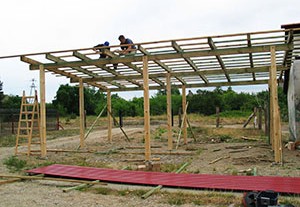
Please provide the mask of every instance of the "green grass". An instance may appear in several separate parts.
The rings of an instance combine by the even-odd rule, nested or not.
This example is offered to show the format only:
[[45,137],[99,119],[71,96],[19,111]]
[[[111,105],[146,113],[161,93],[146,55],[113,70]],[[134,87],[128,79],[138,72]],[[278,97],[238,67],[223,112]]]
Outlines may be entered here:
[[18,159],[19,158],[15,156],[11,156],[6,159],[4,159],[3,164],[8,168],[10,172],[18,172],[25,168],[27,164],[28,163],[24,160]]
[[0,147],[12,147],[16,145],[16,136],[14,135],[4,135],[6,136],[1,136],[0,141]]

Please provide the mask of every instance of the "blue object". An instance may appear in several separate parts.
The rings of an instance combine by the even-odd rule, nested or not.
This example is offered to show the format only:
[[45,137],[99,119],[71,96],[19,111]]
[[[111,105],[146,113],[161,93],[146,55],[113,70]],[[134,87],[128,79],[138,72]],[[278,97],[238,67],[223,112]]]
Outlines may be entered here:
[[104,46],[109,46],[109,42],[107,41],[105,41],[104,44]]

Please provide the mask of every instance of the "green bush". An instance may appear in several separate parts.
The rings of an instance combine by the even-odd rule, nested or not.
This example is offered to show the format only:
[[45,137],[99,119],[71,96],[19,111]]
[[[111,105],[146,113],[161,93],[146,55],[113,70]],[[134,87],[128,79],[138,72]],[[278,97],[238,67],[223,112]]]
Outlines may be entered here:
[[21,171],[26,165],[28,163],[24,160],[21,160],[19,159],[15,156],[10,156],[10,157],[4,160],[3,164],[7,166],[6,167],[11,171],[9,172],[17,172]]

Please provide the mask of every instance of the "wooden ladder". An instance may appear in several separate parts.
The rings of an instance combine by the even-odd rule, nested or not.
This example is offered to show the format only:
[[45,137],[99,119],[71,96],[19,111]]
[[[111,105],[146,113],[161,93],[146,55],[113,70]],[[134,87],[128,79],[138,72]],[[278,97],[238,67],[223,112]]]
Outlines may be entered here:
[[[36,90],[34,96],[27,96],[25,95],[25,91],[23,91],[23,93],[20,111],[18,126],[17,134],[16,139],[15,154],[27,154],[28,156],[33,153],[32,152],[31,145],[37,145],[41,146],[40,129],[40,121],[39,106],[37,94]],[[27,151],[23,152],[18,151],[20,146],[24,146],[23,147],[21,147],[26,149],[27,146]],[[40,147],[39,152],[41,149]]]

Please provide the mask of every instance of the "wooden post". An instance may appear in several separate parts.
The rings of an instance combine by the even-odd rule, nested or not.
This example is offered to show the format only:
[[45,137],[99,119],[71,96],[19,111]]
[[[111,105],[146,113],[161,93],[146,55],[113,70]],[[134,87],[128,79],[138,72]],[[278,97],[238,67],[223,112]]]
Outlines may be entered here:
[[218,107],[216,107],[216,128],[218,128],[220,123],[220,108]]
[[178,114],[178,127],[182,126],[181,125],[182,119],[182,109],[183,108],[179,107]]
[[[107,112],[108,128],[108,141],[111,142],[112,142],[112,117],[109,112]],[[107,110],[111,112],[112,111],[111,100],[111,91],[108,90],[107,93]]]
[[145,161],[150,161],[151,159],[151,152],[150,133],[150,114],[149,95],[149,83],[148,64],[148,58],[145,54],[145,56],[143,56],[143,81],[144,99],[144,130],[145,148]]
[[[183,117],[183,134],[184,144],[187,144],[187,119],[184,119]],[[184,85],[182,85],[182,108],[185,109],[186,109],[186,86]],[[186,113],[187,115],[187,110]]]
[[170,73],[167,73],[167,79],[166,77],[167,87],[167,125],[168,127],[167,131],[168,141],[168,150],[172,150],[173,146],[172,131],[172,111],[171,94],[171,77]]
[[39,67],[40,75],[40,113],[40,132],[41,150],[41,157],[46,157],[47,153],[46,138],[46,112],[45,87],[45,72],[44,65],[40,65]]
[[80,146],[82,149],[85,145],[84,141],[85,129],[84,124],[85,126],[84,121],[84,92],[83,81],[81,78],[79,81],[79,106],[80,122]]
[[272,141],[274,152],[275,158],[275,162],[278,163],[282,162],[282,157],[281,136],[281,127],[279,109],[278,103],[277,84],[277,79],[276,58],[276,53],[275,46],[271,46],[271,65],[269,73],[270,73],[269,85],[270,89],[270,119],[271,117],[270,125],[271,131],[270,136]]
[[261,130],[262,130],[262,107],[259,107],[258,112],[258,129]]

